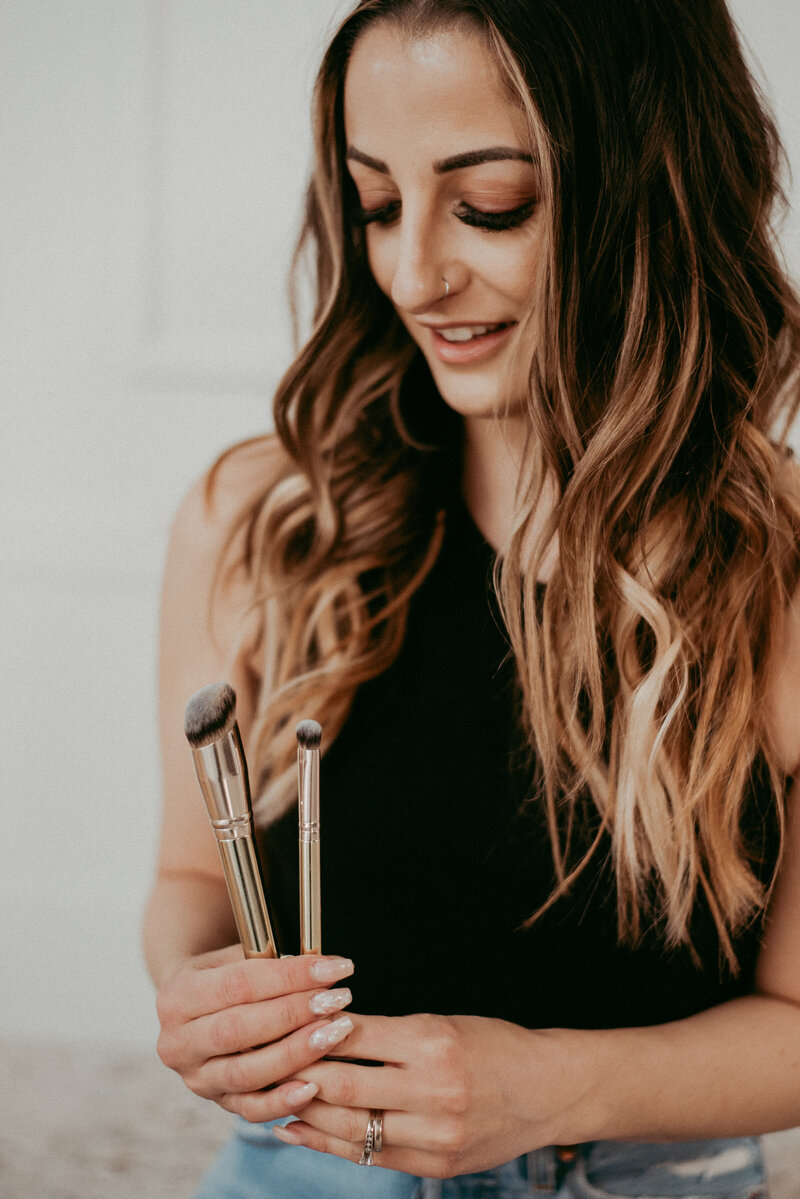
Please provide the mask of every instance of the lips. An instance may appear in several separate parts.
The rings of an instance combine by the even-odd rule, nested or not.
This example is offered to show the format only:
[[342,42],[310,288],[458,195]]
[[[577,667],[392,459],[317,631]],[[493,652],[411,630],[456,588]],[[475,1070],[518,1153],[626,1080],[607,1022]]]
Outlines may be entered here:
[[508,323],[502,322],[489,325],[469,325],[444,328],[437,330],[445,340],[451,343],[463,343],[485,335],[507,326]]
[[445,363],[454,364],[468,363],[494,352],[506,339],[516,322],[500,322],[492,324],[453,324],[446,327],[429,327],[433,349],[438,358]]

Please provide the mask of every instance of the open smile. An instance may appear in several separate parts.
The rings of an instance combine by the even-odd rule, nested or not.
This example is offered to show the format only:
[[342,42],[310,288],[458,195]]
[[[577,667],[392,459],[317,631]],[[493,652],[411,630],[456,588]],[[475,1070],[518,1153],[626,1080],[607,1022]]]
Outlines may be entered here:
[[491,353],[505,341],[516,322],[511,321],[491,324],[475,324],[453,325],[446,327],[429,327],[434,352],[442,362],[450,364],[460,364],[472,362]]

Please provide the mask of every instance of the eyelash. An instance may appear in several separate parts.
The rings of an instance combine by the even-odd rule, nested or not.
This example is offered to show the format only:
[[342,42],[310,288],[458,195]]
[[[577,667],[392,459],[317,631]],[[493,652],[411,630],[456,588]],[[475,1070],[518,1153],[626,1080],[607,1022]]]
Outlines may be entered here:
[[[503,231],[519,227],[531,216],[536,206],[536,201],[532,200],[516,208],[500,212],[484,212],[463,203],[453,214],[466,225],[492,232]],[[386,225],[391,223],[400,212],[400,201],[395,201],[376,209],[368,210],[356,207],[351,219],[356,226],[363,227],[375,223]]]

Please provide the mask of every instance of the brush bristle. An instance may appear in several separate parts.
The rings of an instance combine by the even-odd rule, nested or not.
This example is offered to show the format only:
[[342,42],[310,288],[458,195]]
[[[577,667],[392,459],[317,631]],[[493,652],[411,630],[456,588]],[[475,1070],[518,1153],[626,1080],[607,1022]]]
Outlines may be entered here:
[[319,747],[321,742],[322,729],[319,723],[310,719],[304,719],[296,726],[296,736],[298,745],[305,749],[315,749]]
[[185,710],[185,734],[193,748],[200,748],[219,740],[231,730],[235,722],[236,699],[235,690],[227,683],[221,682],[208,685],[195,693],[190,699]]

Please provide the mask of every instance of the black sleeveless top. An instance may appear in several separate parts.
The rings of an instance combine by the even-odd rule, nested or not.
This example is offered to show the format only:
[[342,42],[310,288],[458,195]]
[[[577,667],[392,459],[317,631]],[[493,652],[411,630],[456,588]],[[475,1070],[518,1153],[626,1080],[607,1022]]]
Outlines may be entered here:
[[[361,686],[342,732],[321,761],[322,950],[354,959],[353,1010],[397,1016],[421,1011],[499,1017],[530,1027],[619,1027],[652,1024],[687,1016],[752,989],[762,924],[759,919],[735,942],[741,970],[735,978],[722,963],[715,927],[707,906],[699,902],[692,929],[699,963],[686,948],[666,952],[655,928],[634,948],[618,945],[615,886],[606,853],[598,853],[571,891],[527,929],[520,926],[550,894],[555,883],[550,845],[540,806],[522,802],[531,795],[533,767],[519,751],[515,671],[489,596],[493,553],[461,503],[452,507],[439,559],[412,601],[406,637],[399,658],[383,675]],[[297,814],[293,808],[260,835],[269,884],[269,896],[283,953],[298,953]],[[770,878],[776,860],[777,842],[768,785],[757,778],[753,793],[753,851],[761,877]]]

